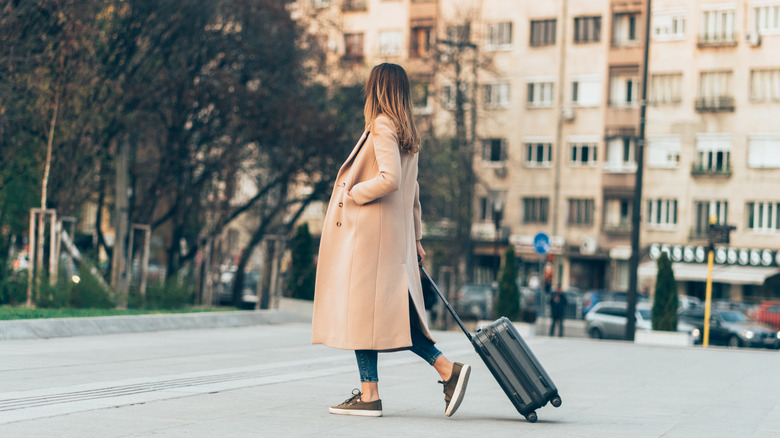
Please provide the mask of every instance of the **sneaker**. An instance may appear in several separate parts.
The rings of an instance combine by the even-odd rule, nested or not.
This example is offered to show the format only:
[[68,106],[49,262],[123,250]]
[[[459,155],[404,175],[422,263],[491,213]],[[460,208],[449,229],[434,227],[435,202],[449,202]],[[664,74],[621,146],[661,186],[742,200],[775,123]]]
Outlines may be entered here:
[[332,406],[328,409],[331,414],[360,416],[379,417],[383,416],[382,409],[382,405],[381,400],[379,400],[368,402],[363,402],[359,397],[363,394],[357,388],[352,391],[353,396],[337,406]]
[[450,379],[446,381],[438,381],[444,385],[443,390],[445,397],[445,415],[449,417],[454,414],[462,402],[466,389],[470,374],[471,367],[457,362],[454,363],[452,373]]

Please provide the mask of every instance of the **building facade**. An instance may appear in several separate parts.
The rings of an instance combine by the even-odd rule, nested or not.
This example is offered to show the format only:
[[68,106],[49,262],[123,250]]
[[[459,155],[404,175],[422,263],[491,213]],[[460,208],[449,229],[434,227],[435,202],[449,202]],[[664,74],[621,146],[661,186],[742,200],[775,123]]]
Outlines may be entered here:
[[[627,290],[630,250],[629,238],[636,171],[646,2],[639,0],[614,0],[525,2],[498,0],[299,0],[295,11],[313,36],[309,40],[322,49],[323,61],[336,68],[340,81],[364,81],[371,66],[384,61],[404,64],[413,82],[415,109],[423,132],[454,133],[454,83],[458,84],[466,99],[466,122],[474,150],[474,167],[479,179],[473,201],[474,279],[487,282],[495,278],[496,257],[511,245],[521,261],[521,280],[525,282],[545,270],[551,271],[554,287],[582,289]],[[776,122],[780,109],[780,0],[685,1],[655,0],[652,12],[646,130],[647,136],[642,206],[640,291],[653,290],[655,256],[667,249],[675,262],[681,293],[703,295],[701,247],[706,244],[708,217],[736,227],[729,244],[717,247],[715,297],[737,299],[756,299],[780,294],[774,280],[780,271],[780,211],[780,131]],[[468,52],[468,62],[453,70],[453,64],[442,60],[442,45]],[[540,232],[549,236],[550,252],[542,257],[534,249],[534,239]]]

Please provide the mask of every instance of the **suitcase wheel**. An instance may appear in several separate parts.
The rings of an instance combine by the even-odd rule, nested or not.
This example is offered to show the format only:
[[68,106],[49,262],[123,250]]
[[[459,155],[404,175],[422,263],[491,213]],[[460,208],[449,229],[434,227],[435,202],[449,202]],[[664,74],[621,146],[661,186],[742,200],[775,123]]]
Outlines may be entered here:
[[524,416],[527,420],[528,421],[532,423],[535,423],[538,419],[537,415],[535,411],[533,411],[528,414]]
[[555,397],[551,399],[551,404],[556,408],[561,406],[562,402],[561,398],[560,397],[556,395]]

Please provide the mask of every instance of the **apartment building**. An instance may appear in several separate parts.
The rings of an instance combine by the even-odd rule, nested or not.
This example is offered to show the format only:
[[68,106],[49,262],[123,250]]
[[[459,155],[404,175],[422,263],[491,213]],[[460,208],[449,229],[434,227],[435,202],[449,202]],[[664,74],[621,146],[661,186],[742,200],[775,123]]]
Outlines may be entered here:
[[[494,280],[497,255],[512,245],[521,263],[521,280],[526,281],[546,268],[552,268],[554,285],[564,288],[622,290],[628,287],[629,238],[636,168],[643,44],[646,4],[643,0],[615,0],[526,2],[501,0],[299,0],[297,12],[313,20],[317,42],[323,49],[323,60],[340,65],[339,81],[364,81],[369,67],[384,60],[405,65],[413,82],[415,107],[423,132],[455,133],[452,106],[456,79],[468,100],[467,123],[474,129],[474,166],[479,178],[474,202],[474,278],[478,281]],[[652,11],[646,153],[642,208],[640,291],[652,290],[655,275],[654,260],[661,250],[668,250],[675,264],[681,294],[703,295],[702,257],[708,217],[715,214],[719,222],[737,226],[730,242],[716,250],[715,297],[746,299],[777,294],[773,281],[779,272],[780,184],[780,129],[772,123],[780,113],[780,63],[780,41],[780,0],[739,1],[655,0]],[[433,60],[434,45],[461,41],[477,62],[454,73],[451,66]],[[535,234],[542,232],[550,236],[551,247],[549,256],[541,257],[532,249]]]
[[[653,4],[646,165],[644,189],[642,241],[653,259],[661,249],[669,249],[681,293],[703,296],[706,271],[707,224],[711,216],[719,223],[736,226],[729,243],[716,246],[713,297],[750,300],[779,295],[780,251],[780,103],[780,1],[683,1],[655,0]],[[655,269],[652,260],[640,265],[640,282],[651,283]]]

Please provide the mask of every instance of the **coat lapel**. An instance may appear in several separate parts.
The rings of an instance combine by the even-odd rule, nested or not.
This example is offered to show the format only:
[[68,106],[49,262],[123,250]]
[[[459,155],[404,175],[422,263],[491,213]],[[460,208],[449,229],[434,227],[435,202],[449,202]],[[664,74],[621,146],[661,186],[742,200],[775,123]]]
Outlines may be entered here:
[[367,140],[367,136],[369,135],[369,131],[365,131],[351,152],[347,159],[342,165],[339,170],[338,175],[340,176],[345,168],[349,166],[351,162],[352,162],[365,141]]

